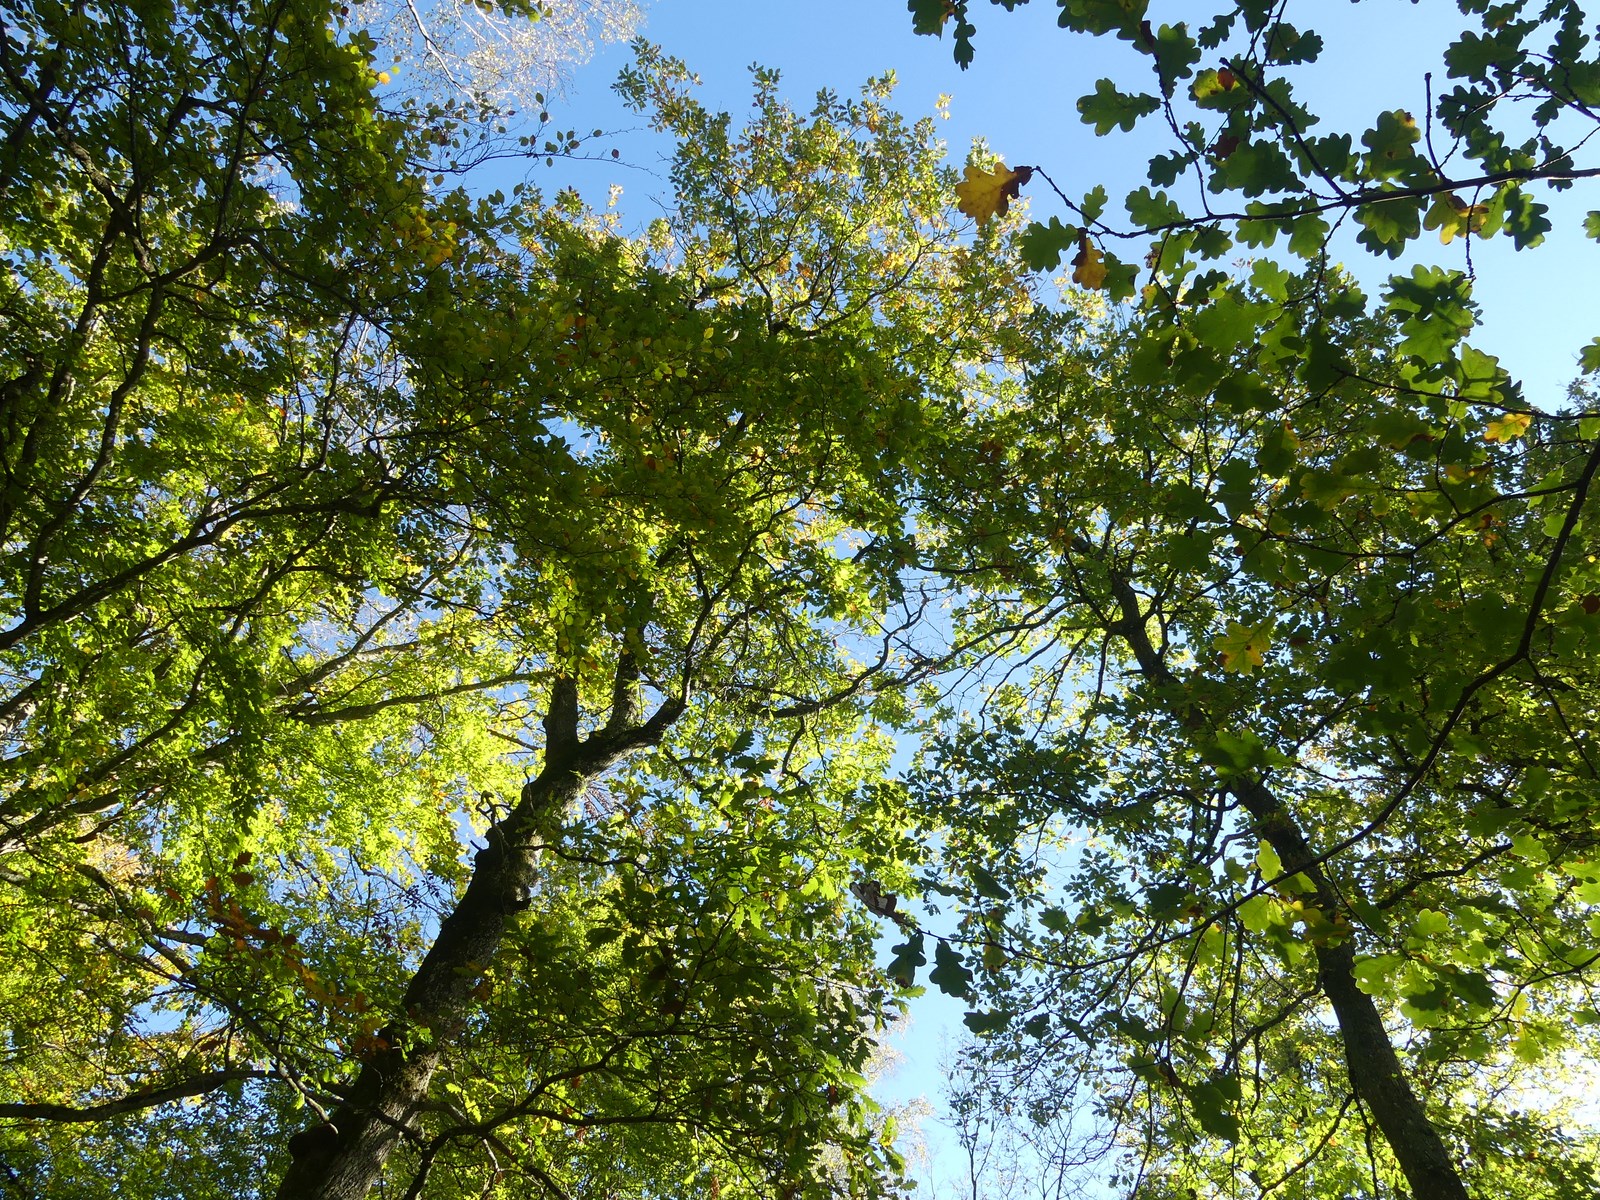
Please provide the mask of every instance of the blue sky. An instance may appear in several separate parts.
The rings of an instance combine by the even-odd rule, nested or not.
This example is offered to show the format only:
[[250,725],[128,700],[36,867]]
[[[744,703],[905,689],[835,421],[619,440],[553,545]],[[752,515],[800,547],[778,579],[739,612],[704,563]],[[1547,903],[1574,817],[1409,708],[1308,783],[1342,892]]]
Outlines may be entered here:
[[[909,116],[931,113],[940,94],[952,95],[949,120],[941,127],[955,161],[963,159],[973,138],[982,136],[1009,164],[1041,164],[1071,196],[1104,181],[1114,200],[1142,183],[1148,143],[1135,134],[1098,138],[1079,119],[1074,102],[1101,74],[1126,75],[1132,52],[1108,39],[1092,44],[1056,29],[1054,3],[1038,0],[1010,13],[976,3],[978,56],[970,71],[956,68],[948,40],[914,36],[903,0],[654,0],[644,34],[702,74],[705,102],[736,114],[748,103],[750,63],[780,69],[791,101],[805,107],[820,87],[849,93],[868,77],[893,69],[899,78],[898,104]],[[1581,235],[1582,188],[1548,200],[1558,227],[1545,246],[1516,254],[1505,239],[1474,245],[1473,260],[1486,324],[1473,339],[1524,381],[1529,401],[1544,408],[1558,405],[1577,370],[1577,350],[1599,332],[1591,281],[1600,271],[1600,245]],[[1333,125],[1359,132],[1382,109],[1426,110],[1422,71],[1437,60],[1461,19],[1448,0],[1365,0],[1360,5],[1320,3],[1290,6],[1308,14],[1329,45],[1322,61],[1296,79],[1300,94]],[[644,136],[613,138],[627,166],[608,162],[585,168],[565,162],[536,180],[579,183],[586,195],[602,200],[609,181],[624,186],[623,212],[646,221],[668,189],[659,164],[664,149]],[[554,116],[565,125],[612,130],[638,124],[609,93],[609,84],[630,54],[616,45],[579,70]],[[1462,268],[1465,264],[1463,242],[1444,249],[1426,236],[1411,259]],[[1373,290],[1393,267],[1349,247],[1345,260]],[[1208,13],[1211,7],[1155,2],[1156,21]],[[1061,210],[1038,183],[1031,187],[1033,211],[1041,220]]]

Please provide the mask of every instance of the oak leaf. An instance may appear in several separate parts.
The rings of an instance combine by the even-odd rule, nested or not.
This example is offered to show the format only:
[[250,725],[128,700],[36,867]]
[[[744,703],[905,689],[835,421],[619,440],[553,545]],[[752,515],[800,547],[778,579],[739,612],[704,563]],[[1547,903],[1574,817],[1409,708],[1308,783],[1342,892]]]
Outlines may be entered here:
[[1021,187],[1031,179],[1032,168],[1024,165],[1013,170],[998,162],[990,171],[969,164],[965,167],[964,178],[955,188],[958,210],[967,216],[975,218],[982,228],[992,217],[1005,215],[1010,201],[1018,196]]
[[1488,442],[1511,442],[1522,436],[1526,432],[1532,421],[1532,413],[1508,412],[1488,422],[1483,439]]
[[1101,250],[1090,240],[1086,232],[1080,235],[1078,251],[1072,261],[1073,270],[1071,279],[1080,286],[1090,290],[1098,290],[1103,286],[1107,275],[1107,271]]
[[1441,243],[1447,245],[1456,237],[1480,233],[1487,218],[1488,206],[1480,204],[1469,204],[1455,193],[1446,193],[1438,196],[1425,217],[1423,227],[1428,230],[1438,229]]
[[914,32],[920,34],[930,34],[942,36],[942,28],[956,12],[955,0],[911,0],[907,7],[912,14]]

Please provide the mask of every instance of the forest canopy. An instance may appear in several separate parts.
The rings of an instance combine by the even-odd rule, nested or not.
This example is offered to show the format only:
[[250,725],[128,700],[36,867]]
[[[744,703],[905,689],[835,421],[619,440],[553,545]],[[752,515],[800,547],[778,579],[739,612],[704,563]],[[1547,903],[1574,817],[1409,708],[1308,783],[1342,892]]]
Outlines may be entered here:
[[[1600,408],[1582,377],[1559,405],[1534,402],[1473,337],[1473,246],[1493,240],[1539,254],[1551,191],[1586,186],[1600,64],[1578,5],[1463,2],[1424,111],[1382,110],[1369,127],[1331,133],[1296,94],[1324,47],[1295,6],[1248,0],[1165,24],[1140,0],[1061,0],[1061,37],[1100,48],[1077,115],[1108,139],[1145,121],[1171,138],[1119,210],[1099,183],[1068,195],[1057,163],[1003,164],[980,145],[957,171],[929,121],[898,114],[889,77],[797,110],[763,69],[741,122],[704,106],[689,66],[642,42],[617,91],[674,149],[663,211],[636,227],[567,191],[486,183],[486,165],[582,151],[543,108],[564,56],[633,25],[630,3],[378,6],[251,0],[243,4],[7,5],[0,22],[0,1192],[31,1197],[872,1197],[909,1189],[894,1118],[870,1094],[874,1055],[925,986],[964,1000],[971,1035],[954,1082],[964,1138],[1004,1127],[1032,1166],[1009,1190],[1047,1196],[1083,1182],[1129,1197],[1587,1198],[1600,1190],[1592,1096],[1600,1015],[1596,501]],[[963,66],[983,49],[976,4],[911,0],[907,32],[946,36]],[[1398,264],[1379,287],[1338,261],[1355,253]],[[395,52],[422,60],[404,87],[388,74]]]

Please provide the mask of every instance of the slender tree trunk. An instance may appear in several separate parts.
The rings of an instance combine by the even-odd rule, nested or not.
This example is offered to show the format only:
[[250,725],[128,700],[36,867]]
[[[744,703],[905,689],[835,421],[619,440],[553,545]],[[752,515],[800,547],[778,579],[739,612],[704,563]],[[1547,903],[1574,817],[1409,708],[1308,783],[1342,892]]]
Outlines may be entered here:
[[[1353,938],[1348,937],[1336,944],[1315,947],[1321,988],[1333,1009],[1339,1025],[1351,1087],[1368,1106],[1410,1185],[1414,1200],[1467,1200],[1467,1192],[1445,1143],[1427,1116],[1424,1106],[1409,1085],[1374,1000],[1355,983]],[[1343,910],[1337,895],[1297,823],[1270,790],[1252,777],[1240,777],[1229,782],[1229,789],[1250,813],[1258,831],[1278,855],[1286,875],[1303,874],[1314,884],[1316,906],[1330,919]]]
[[[1357,986],[1354,973],[1355,946],[1351,936],[1336,944],[1316,947],[1320,986],[1338,1021],[1350,1083],[1356,1095],[1368,1106],[1411,1189],[1413,1200],[1468,1200],[1468,1194],[1450,1152],[1408,1082],[1374,1000]],[[1294,816],[1263,782],[1243,774],[1226,781],[1227,788],[1250,815],[1259,834],[1276,851],[1286,875],[1303,874],[1315,887],[1315,904],[1330,921],[1344,910],[1337,894]],[[1126,580],[1113,577],[1112,587],[1121,615],[1108,631],[1123,638],[1135,656],[1142,675],[1153,684],[1171,685],[1176,682],[1150,639],[1138,596]],[[1200,729],[1208,723],[1202,714],[1185,717],[1186,723]]]
[[365,1059],[350,1090],[327,1122],[303,1129],[290,1140],[291,1162],[277,1190],[277,1200],[362,1200],[378,1180],[389,1156],[427,1102],[432,1078],[479,1001],[474,994],[484,969],[493,962],[513,921],[525,910],[535,871],[536,840],[591,780],[632,750],[655,742],[682,711],[681,702],[665,702],[645,724],[634,723],[631,663],[618,672],[617,696],[607,726],[580,742],[576,688],[569,679],[556,682],[545,721],[545,762],[539,776],[524,786],[514,810],[486,832],[487,846],[477,854],[469,884],[453,911],[443,920],[436,938],[405,992],[401,1013],[376,1035],[386,1046]]

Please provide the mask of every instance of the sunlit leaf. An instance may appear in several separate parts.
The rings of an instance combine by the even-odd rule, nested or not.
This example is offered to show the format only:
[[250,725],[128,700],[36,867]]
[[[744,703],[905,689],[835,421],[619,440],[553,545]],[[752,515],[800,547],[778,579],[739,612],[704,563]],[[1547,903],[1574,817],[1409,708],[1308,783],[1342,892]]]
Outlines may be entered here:
[[955,186],[959,212],[976,219],[981,227],[997,216],[1004,216],[1011,200],[1017,197],[1021,187],[1031,179],[1032,169],[1026,166],[1010,169],[999,163],[987,171],[970,163],[965,167],[963,180]]
[[1228,672],[1248,674],[1263,665],[1266,651],[1271,647],[1271,623],[1259,623],[1248,625],[1230,620],[1224,633],[1220,634],[1212,641],[1221,658],[1223,669]]

